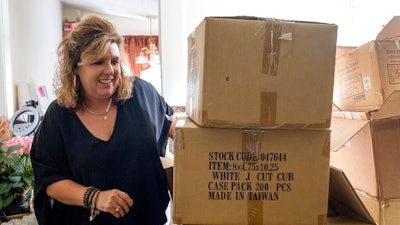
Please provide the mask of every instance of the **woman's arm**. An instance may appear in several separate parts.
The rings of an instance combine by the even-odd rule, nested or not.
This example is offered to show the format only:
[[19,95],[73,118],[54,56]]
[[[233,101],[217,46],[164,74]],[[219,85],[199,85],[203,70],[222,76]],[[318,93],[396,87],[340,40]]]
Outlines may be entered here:
[[172,139],[174,138],[175,127],[176,121],[175,119],[171,121],[171,124],[168,132],[168,136]]
[[[84,198],[85,194],[89,187],[84,186],[77,183],[71,180],[60,180],[49,185],[46,190],[47,195],[51,197],[64,204],[80,206],[84,207]],[[99,192],[97,200],[94,204],[96,209],[104,212],[108,212],[112,214],[117,218],[122,217],[126,214],[133,205],[133,200],[126,193],[116,189],[111,189],[113,190],[101,191]]]
[[69,205],[84,206],[83,203],[83,197],[87,189],[88,188],[84,186],[72,181],[73,180],[62,180],[57,182],[56,182],[49,185],[46,190],[48,196],[49,196],[53,198],[62,203]]

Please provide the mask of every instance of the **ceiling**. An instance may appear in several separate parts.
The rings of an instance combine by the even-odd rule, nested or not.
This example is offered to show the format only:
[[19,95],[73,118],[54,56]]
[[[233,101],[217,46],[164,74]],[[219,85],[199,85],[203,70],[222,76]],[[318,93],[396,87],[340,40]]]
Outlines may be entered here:
[[61,0],[62,3],[79,8],[88,10],[112,15],[129,17],[139,19],[143,19],[148,20],[149,17],[156,19],[158,19],[159,11],[159,0]]

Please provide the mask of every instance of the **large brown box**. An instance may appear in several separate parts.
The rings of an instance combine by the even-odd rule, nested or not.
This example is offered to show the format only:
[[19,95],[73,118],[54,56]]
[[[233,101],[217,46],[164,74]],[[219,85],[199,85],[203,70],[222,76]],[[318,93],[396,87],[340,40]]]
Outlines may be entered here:
[[176,127],[174,139],[174,164],[173,213],[172,217],[175,224],[224,224],[229,225],[260,224],[296,224],[321,225],[325,224],[328,205],[330,130],[300,130],[268,129],[264,130],[231,128],[212,128],[200,127],[194,122],[187,120],[184,125]]
[[384,28],[377,37],[377,39],[364,44],[340,56],[336,60],[335,73],[334,92],[333,103],[340,109],[344,111],[369,111],[378,110],[393,91],[400,90],[400,57],[398,29],[400,25],[400,17],[394,17]]
[[253,128],[313,128],[321,129],[329,128],[331,116],[337,32],[337,26],[333,24],[279,20],[275,19],[244,17],[206,17],[188,37],[188,83],[186,112],[199,126],[212,127]]
[[[362,201],[361,201],[360,197],[356,192],[347,178],[343,171],[333,167],[330,168],[329,183],[329,199],[328,210],[327,214],[326,225],[365,225],[369,224],[376,225],[374,220]],[[386,218],[389,219],[394,219],[392,218]]]
[[[364,196],[363,200],[371,198],[376,200],[376,202],[382,210],[378,210],[368,207],[374,204],[366,204],[376,222],[382,221],[386,217],[394,217],[388,212],[396,212],[389,207],[400,207],[395,204],[385,204],[389,201],[393,202],[400,201],[400,177],[398,173],[400,166],[399,162],[400,156],[400,90],[392,92],[378,111],[364,113],[339,111],[333,112],[332,125],[332,138],[331,165],[344,171],[355,189]],[[400,219],[395,223],[380,223],[378,224],[395,225],[400,224]]]

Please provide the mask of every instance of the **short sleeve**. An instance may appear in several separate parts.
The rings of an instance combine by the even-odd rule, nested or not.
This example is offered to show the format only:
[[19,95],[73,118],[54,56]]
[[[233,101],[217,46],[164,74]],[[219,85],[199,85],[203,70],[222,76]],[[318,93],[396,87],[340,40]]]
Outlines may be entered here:
[[58,130],[60,126],[59,115],[56,104],[53,102],[48,108],[44,117],[35,135],[31,150],[31,159],[35,177],[34,196],[35,213],[40,225],[48,225],[48,220],[46,216],[49,215],[50,205],[51,199],[47,196],[46,191],[47,186],[50,184],[60,180],[67,179],[70,177],[66,163],[67,160],[63,146],[63,141]]
[[160,95],[154,87],[148,82],[139,78],[135,78],[134,93],[140,101],[142,106],[148,111],[151,122],[152,122],[156,132],[157,141],[157,145],[158,151],[160,156],[165,156],[166,150],[166,146],[168,142],[168,133],[171,125],[171,121],[168,118],[174,114],[172,107],[168,105],[163,96]]

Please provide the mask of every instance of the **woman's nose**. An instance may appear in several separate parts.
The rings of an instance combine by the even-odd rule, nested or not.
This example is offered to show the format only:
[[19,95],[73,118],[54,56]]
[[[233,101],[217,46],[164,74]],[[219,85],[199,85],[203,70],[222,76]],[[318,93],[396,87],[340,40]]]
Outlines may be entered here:
[[113,74],[114,70],[114,68],[112,64],[111,63],[107,63],[105,64],[104,73],[107,74]]

